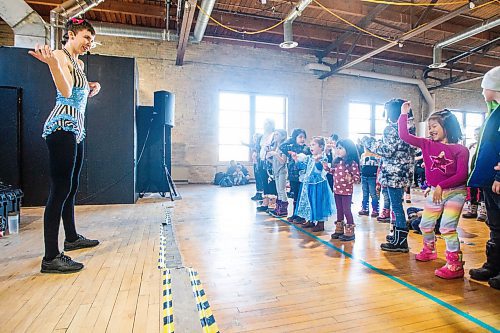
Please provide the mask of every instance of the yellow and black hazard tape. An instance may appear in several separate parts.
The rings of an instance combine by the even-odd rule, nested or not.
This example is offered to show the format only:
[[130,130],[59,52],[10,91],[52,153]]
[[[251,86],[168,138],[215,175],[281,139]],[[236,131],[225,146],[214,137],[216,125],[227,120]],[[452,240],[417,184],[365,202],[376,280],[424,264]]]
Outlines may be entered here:
[[172,288],[171,274],[169,269],[163,269],[162,283],[163,303],[163,310],[162,308],[163,318],[163,333],[174,333],[173,308],[171,286]]
[[160,226],[159,249],[158,269],[162,269],[166,268],[165,265],[165,256],[166,240],[162,226]]
[[196,300],[196,304],[199,315],[202,328],[204,333],[220,333],[214,317],[210,308],[210,306],[200,280],[198,277],[198,273],[191,268],[188,268],[191,284],[193,291],[194,296]]

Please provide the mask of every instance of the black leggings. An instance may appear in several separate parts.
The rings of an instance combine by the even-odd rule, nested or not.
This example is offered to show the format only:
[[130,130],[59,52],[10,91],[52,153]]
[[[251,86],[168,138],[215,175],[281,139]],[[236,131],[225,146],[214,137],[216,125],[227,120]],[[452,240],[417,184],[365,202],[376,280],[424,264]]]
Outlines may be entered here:
[[44,214],[44,225],[45,259],[50,261],[59,254],[58,239],[60,221],[62,216],[66,240],[71,242],[78,239],[75,225],[74,212],[75,199],[79,181],[79,177],[83,161],[83,142],[77,144],[75,134],[67,131],[59,130],[46,137],[46,142],[49,152],[50,176],[50,191]]

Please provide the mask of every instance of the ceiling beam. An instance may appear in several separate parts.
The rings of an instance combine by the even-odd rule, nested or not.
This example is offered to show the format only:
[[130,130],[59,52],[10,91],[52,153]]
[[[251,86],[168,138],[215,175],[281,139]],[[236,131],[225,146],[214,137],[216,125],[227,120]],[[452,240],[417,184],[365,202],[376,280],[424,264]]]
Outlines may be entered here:
[[[156,18],[165,18],[166,12],[166,8],[163,6],[144,4],[128,2],[124,2],[115,0],[107,0],[92,9],[91,11],[99,12],[116,13]],[[34,5],[40,5],[52,7],[57,7],[64,1],[60,0],[25,0],[27,4]]]
[[[464,5],[453,11],[429,22],[425,25],[417,28],[408,33],[403,35],[396,40],[392,42],[387,43],[383,46],[377,49],[372,51],[357,59],[332,70],[331,72],[326,74],[321,77],[323,79],[329,76],[334,74],[343,69],[349,68],[370,58],[378,54],[388,50],[401,43],[423,33],[431,28],[442,24],[447,21],[464,13],[469,12],[469,5]],[[486,2],[488,0],[480,0],[476,3],[479,5]]]
[[183,65],[184,57],[189,38],[191,28],[196,8],[196,4],[197,0],[185,0],[184,11],[182,19],[181,29],[179,35],[179,39],[177,48],[176,65],[181,66]]
[[[344,43],[346,39],[350,37],[354,31],[358,31],[352,27],[340,36],[326,48],[321,52],[318,55],[319,58],[322,58],[326,56],[333,50]],[[384,4],[379,4],[366,16],[360,20],[357,24],[358,27],[365,28],[371,23],[373,19],[390,5]]]
[[[337,14],[354,23],[356,19],[360,20],[369,15],[376,7],[367,3],[359,1],[327,1],[323,0],[323,4]],[[371,21],[399,31],[405,32],[411,30],[412,22],[418,21],[418,16],[413,16],[388,8]],[[320,22],[325,28],[333,28],[332,25],[339,26],[340,24],[345,31],[345,25],[329,14],[327,13],[329,19],[323,19],[318,22],[318,15],[325,12],[322,8],[311,3],[304,11],[301,16],[294,21],[294,27],[298,27],[301,24],[312,24]],[[471,21],[469,25],[463,23],[459,20],[451,20],[429,30],[433,32],[438,32],[448,34],[456,34],[466,29],[471,25],[477,23],[477,20]],[[228,4],[217,2],[214,11],[218,10],[223,10],[234,15],[254,15],[259,12],[258,8],[242,6],[237,7],[240,12],[235,12],[234,6]],[[438,19],[444,14],[435,10],[428,15],[430,20]],[[229,14],[225,14],[217,18],[226,23],[232,18]],[[489,40],[487,32],[474,36],[475,38],[483,40]],[[283,12],[281,16],[269,17],[271,19],[279,20],[287,13]],[[272,0],[277,3],[290,2],[286,0]],[[282,10],[287,10],[290,8],[283,6]],[[461,16],[461,21],[468,19]],[[384,37],[388,36],[386,31]],[[262,15],[257,16],[262,18]]]
[[431,0],[430,5],[426,7],[426,8],[423,13],[422,13],[418,19],[412,26],[412,28],[416,28],[418,26],[425,20],[428,15],[433,9],[433,4],[434,4],[439,0]]

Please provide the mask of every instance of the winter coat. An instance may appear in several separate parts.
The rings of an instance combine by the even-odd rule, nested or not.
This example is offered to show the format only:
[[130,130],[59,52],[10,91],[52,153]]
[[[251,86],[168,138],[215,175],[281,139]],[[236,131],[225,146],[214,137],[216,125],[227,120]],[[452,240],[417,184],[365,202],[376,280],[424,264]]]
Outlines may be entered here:
[[288,165],[287,163],[288,171],[288,177],[289,181],[297,181],[298,183],[301,169],[297,165],[297,164],[289,154],[290,151],[294,152],[298,154],[302,153],[306,155],[311,155],[309,148],[305,145],[301,146],[294,142],[287,140],[280,147],[281,152],[287,156],[288,160]]
[[468,182],[468,186],[475,187],[491,187],[494,181],[500,181],[500,172],[493,169],[500,161],[500,106],[499,106],[489,114],[485,121],[476,153],[472,163],[472,170]]
[[[411,174],[413,170],[414,162],[415,148],[400,139],[398,132],[398,128],[397,124],[389,124],[384,130],[382,140],[376,140],[375,138],[366,136],[361,139],[361,143],[370,151],[381,156],[380,182],[383,187],[404,188],[411,185]],[[415,133],[415,128],[413,125],[409,133]]]

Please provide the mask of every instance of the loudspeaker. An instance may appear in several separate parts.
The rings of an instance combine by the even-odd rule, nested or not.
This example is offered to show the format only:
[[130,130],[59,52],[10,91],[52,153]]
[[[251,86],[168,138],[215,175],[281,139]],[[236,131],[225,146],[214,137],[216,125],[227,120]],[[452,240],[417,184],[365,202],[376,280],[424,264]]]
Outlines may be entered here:
[[164,124],[169,126],[174,127],[174,122],[175,100],[175,96],[173,93],[166,91],[155,91],[154,94],[154,108],[155,112],[159,114]]
[[169,187],[164,168],[171,169],[171,127],[163,123],[164,117],[162,113],[158,113],[154,107],[142,106],[138,106],[136,113],[137,139],[137,150],[136,155],[138,159],[136,188],[139,193],[152,193],[156,192],[165,193],[169,193]]

